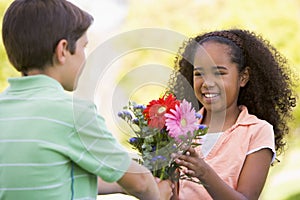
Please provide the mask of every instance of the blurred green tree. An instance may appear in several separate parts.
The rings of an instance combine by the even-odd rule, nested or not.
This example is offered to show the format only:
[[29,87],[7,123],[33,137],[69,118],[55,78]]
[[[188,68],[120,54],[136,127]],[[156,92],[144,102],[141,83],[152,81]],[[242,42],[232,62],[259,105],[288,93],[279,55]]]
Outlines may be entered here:
[[2,40],[2,26],[3,16],[5,11],[8,6],[12,1],[13,0],[1,0],[0,3],[0,15],[1,25],[0,29],[1,33],[0,54],[0,91],[4,90],[7,86],[7,82],[6,79],[11,76],[17,76],[18,74],[18,72],[12,67],[11,67],[4,49],[4,46]]

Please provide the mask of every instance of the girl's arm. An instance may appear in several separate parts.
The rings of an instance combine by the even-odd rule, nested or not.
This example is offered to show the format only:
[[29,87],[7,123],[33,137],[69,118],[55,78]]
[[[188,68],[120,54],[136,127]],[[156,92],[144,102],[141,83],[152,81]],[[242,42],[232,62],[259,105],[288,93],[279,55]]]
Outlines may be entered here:
[[243,167],[240,174],[238,182],[237,189],[235,190],[225,183],[207,163],[202,159],[198,155],[193,148],[188,149],[189,155],[183,155],[176,159],[176,163],[187,168],[184,172],[185,173],[191,176],[196,177],[201,181],[208,192],[214,200],[218,200],[219,199],[224,200],[228,199],[229,200],[257,200],[259,197],[262,190],[269,171],[270,164],[272,157],[272,151],[268,149],[263,149],[251,154],[247,156]]

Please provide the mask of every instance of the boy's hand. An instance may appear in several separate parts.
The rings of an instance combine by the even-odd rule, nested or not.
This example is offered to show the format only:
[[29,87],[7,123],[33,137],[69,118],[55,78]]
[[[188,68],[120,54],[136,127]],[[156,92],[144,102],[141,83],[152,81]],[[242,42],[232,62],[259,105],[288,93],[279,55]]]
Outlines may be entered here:
[[155,178],[158,185],[158,187],[160,191],[160,199],[163,200],[168,200],[172,197],[173,193],[172,190],[173,192],[174,184],[169,180],[160,180],[159,178]]

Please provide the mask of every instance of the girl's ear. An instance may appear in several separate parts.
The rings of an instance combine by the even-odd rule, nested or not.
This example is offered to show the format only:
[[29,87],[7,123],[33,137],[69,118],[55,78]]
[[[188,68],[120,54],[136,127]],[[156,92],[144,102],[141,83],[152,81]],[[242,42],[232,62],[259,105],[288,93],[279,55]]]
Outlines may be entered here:
[[56,63],[62,65],[64,64],[66,60],[66,56],[68,51],[68,47],[67,49],[68,44],[67,40],[63,39],[59,41],[56,47],[54,55],[54,62],[58,62]]
[[249,81],[250,75],[250,67],[246,67],[240,74],[240,87],[244,87],[247,83]]

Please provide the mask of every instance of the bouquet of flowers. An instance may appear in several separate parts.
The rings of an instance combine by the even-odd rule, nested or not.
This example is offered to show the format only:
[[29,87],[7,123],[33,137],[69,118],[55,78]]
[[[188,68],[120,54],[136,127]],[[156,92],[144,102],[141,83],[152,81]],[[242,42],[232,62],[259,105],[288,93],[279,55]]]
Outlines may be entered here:
[[202,116],[196,113],[191,104],[185,100],[180,101],[175,98],[173,94],[169,93],[158,99],[158,100],[151,100],[147,106],[138,104],[130,101],[127,106],[124,107],[124,110],[118,113],[119,117],[126,121],[135,134],[135,136],[129,139],[129,143],[138,151],[141,157],[138,162],[148,168],[152,172],[155,177],[159,177],[161,179],[169,179],[177,181],[180,178],[184,178],[184,176],[178,176],[178,173],[175,173],[179,166],[174,161],[171,154],[176,153],[180,153],[184,154],[189,146],[193,146],[200,145],[200,143],[195,143],[196,139],[200,139],[205,134],[207,129],[205,125],[197,124],[197,120]]

